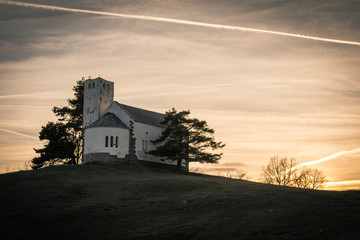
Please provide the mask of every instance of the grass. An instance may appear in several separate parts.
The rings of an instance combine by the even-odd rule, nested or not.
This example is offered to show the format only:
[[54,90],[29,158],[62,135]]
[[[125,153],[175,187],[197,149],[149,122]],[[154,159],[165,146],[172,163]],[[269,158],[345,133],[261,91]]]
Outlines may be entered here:
[[98,165],[82,165],[78,166],[59,166],[38,170],[4,174],[0,175],[0,239],[24,239],[28,237],[39,239],[191,239],[360,239],[360,191],[335,192],[331,191],[317,191],[267,185],[253,182],[203,175],[178,173],[170,170],[138,166],[118,165],[114,166]]

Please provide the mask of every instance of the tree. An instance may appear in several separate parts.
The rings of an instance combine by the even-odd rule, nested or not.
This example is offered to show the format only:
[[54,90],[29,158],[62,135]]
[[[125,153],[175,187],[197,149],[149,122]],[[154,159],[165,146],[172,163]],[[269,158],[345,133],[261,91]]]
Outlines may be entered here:
[[290,159],[276,155],[276,156],[270,158],[270,162],[267,166],[263,168],[262,178],[265,183],[274,184],[285,186],[290,186],[293,182],[294,168],[296,164],[296,160],[292,158]]
[[181,169],[182,160],[185,160],[187,168],[189,162],[216,163],[221,159],[222,153],[211,153],[207,150],[215,150],[223,148],[226,145],[221,142],[216,142],[214,136],[215,131],[208,127],[207,121],[201,121],[198,119],[189,117],[190,111],[188,110],[179,112],[173,108],[166,112],[163,123],[166,127],[162,132],[160,137],[153,142],[154,144],[158,144],[157,148],[148,153],[161,157],[164,157],[171,160],[177,161],[177,168]]
[[38,149],[34,149],[34,151],[41,155],[32,159],[32,168],[35,169],[50,165],[59,164],[78,164],[82,156],[82,140],[83,136],[82,129],[83,104],[84,92],[84,79],[77,81],[73,89],[75,98],[71,99],[68,99],[68,106],[62,107],[53,107],[52,111],[58,118],[58,122],[48,122],[47,125],[43,126],[39,134],[39,138],[41,141],[45,141],[44,148]]
[[326,178],[323,172],[317,169],[308,168],[304,168],[300,169],[296,166],[296,161],[294,158],[280,157],[277,155],[269,159],[270,160],[269,164],[265,167],[263,167],[262,177],[262,181],[266,183],[279,185],[286,186],[291,186],[301,188],[314,189],[318,189],[323,187],[325,182],[326,182]]
[[220,172],[216,175],[223,177],[229,178],[231,179],[234,178],[232,179],[246,180],[244,179],[248,180],[251,178],[248,176],[246,171],[242,169],[238,169],[240,170],[237,170],[233,172],[227,171],[226,173],[222,173]]
[[326,181],[326,177],[323,172],[317,169],[306,168],[302,168],[300,173],[299,175],[295,177],[295,186],[300,188],[313,189],[322,189]]

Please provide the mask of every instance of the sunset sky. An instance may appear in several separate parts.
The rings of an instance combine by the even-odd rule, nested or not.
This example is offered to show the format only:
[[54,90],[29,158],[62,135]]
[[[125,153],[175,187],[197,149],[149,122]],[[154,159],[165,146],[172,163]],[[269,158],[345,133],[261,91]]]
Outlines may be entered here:
[[[0,0],[0,172],[15,171],[35,156],[33,148],[43,146],[38,137],[41,126],[56,120],[51,110],[53,106],[66,105],[66,99],[73,97],[72,86],[83,77],[100,77],[115,82],[115,100],[121,103],[160,112],[164,112],[173,107],[179,110],[190,109],[193,116],[207,121],[210,127],[216,129],[216,139],[227,143],[220,164],[203,166],[207,172],[214,174],[243,169],[256,181],[269,158],[277,154],[296,158],[298,164],[327,158],[310,166],[323,170],[329,181],[328,189],[360,189],[360,2],[352,0],[301,0],[297,1],[277,0],[220,0],[150,0],[96,1],[86,0],[72,1],[62,0],[26,1],[32,3],[76,9],[99,11],[105,14],[83,13],[20,6],[12,2]],[[302,35],[353,42],[354,44],[328,42],[252,31],[222,29],[214,27],[144,19],[125,18],[120,16],[107,16],[106,13],[114,13],[165,18]]]

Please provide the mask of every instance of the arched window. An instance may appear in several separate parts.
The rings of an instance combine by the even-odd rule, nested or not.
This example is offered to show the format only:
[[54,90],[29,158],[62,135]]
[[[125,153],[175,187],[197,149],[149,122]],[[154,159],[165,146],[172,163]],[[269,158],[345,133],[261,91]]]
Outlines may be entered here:
[[103,84],[103,88],[105,89],[105,85],[106,86],[104,82]]
[[113,142],[114,144],[113,140],[113,136],[111,136],[110,141],[110,147],[113,147],[114,146]]
[[106,136],[105,139],[105,147],[108,147],[108,136]]
[[95,88],[95,83],[93,81],[92,85],[92,88]]
[[91,87],[91,83],[88,84],[88,89],[92,88]]
[[110,86],[111,85],[107,84],[107,90],[110,90]]

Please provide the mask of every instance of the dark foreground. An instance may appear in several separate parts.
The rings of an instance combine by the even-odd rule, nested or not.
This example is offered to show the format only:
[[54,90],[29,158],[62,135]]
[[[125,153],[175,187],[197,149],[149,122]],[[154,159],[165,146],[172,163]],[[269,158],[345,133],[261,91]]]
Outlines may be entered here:
[[251,182],[208,176],[179,174],[168,170],[124,165],[116,166],[91,166],[61,166],[38,170],[0,175],[0,239],[164,239],[353,239],[360,239],[360,192],[356,191],[339,192],[323,191],[314,191],[272,186]]

